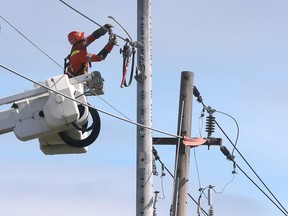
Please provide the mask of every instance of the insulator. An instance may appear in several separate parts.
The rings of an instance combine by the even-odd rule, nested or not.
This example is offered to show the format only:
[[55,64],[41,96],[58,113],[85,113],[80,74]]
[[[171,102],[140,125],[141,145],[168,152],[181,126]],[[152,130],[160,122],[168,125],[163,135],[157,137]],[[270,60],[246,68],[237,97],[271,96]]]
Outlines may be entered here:
[[206,117],[206,132],[208,133],[208,137],[210,137],[213,132],[215,132],[215,117],[211,115],[210,115]]
[[208,205],[211,206],[212,206],[212,196],[211,191],[212,187],[213,186],[209,187],[208,192]]
[[209,216],[214,216],[214,210],[213,206],[210,206],[209,212]]
[[198,90],[196,86],[194,86],[193,89],[193,95],[198,98],[200,96],[200,92]]
[[158,176],[157,167],[156,166],[155,159],[153,159],[152,164],[152,169],[153,175]]
[[231,155],[229,150],[224,146],[221,146],[220,149],[223,154],[227,157],[229,157]]
[[153,147],[152,152],[155,158],[155,160],[160,160],[160,158],[156,149]]
[[234,161],[234,157],[235,158],[225,146],[221,146],[220,149],[222,153],[226,156],[228,160],[233,161]]

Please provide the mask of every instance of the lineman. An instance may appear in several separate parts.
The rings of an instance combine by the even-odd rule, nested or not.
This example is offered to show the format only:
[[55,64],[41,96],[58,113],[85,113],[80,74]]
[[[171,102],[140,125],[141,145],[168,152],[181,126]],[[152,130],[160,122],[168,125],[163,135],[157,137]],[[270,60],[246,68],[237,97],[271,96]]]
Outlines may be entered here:
[[[107,31],[110,31],[113,26],[110,24],[105,24],[104,26],[99,28],[90,35],[84,38],[84,32],[73,31],[68,34],[68,40],[72,46],[70,54],[65,60],[65,67],[66,68],[65,73],[70,77],[77,76],[88,73],[88,65],[91,66],[91,62],[96,62],[104,60],[107,56],[112,50],[117,43],[117,39],[116,35],[111,32],[108,43],[105,46],[98,54],[92,54],[87,52],[87,47],[94,41],[107,33]],[[66,63],[67,60],[69,60],[69,63]]]

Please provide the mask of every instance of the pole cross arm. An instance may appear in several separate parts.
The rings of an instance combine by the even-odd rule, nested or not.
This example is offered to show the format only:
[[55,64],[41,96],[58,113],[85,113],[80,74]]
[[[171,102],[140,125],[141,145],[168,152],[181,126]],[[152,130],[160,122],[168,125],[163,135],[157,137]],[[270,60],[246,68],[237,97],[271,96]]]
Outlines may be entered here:
[[[211,138],[213,137],[205,138],[193,138],[185,137],[185,135],[182,139],[182,144],[192,147],[196,147],[200,145],[217,146],[221,146],[222,144],[222,139],[220,138]],[[178,138],[160,137],[153,137],[153,144],[156,145],[176,145],[178,142]]]

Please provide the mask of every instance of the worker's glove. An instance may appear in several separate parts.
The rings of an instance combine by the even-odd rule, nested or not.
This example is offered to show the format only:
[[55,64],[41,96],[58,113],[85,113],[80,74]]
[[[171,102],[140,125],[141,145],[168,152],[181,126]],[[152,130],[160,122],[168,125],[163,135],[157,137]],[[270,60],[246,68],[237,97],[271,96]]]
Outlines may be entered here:
[[95,38],[96,39],[97,39],[106,34],[108,30],[109,31],[113,26],[110,24],[106,24],[102,27],[101,27],[92,33],[92,34]]
[[109,38],[109,42],[113,44],[113,45],[117,45],[117,36],[113,33],[111,33]]
[[112,24],[105,24],[103,27],[108,31],[109,30],[114,27]]

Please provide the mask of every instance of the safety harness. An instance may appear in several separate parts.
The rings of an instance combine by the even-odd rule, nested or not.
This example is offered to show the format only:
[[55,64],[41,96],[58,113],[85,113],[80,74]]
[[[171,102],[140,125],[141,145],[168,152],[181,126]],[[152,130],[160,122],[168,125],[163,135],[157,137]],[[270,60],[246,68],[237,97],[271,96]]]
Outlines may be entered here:
[[[70,77],[72,77],[80,75],[85,74],[86,64],[87,63],[83,63],[81,67],[80,67],[78,71],[74,71],[72,67],[70,62],[70,58],[74,55],[79,53],[81,51],[77,50],[73,50],[75,51],[71,51],[71,52],[64,60],[64,74],[66,74]],[[87,62],[89,63],[89,67],[91,67],[91,62]]]

